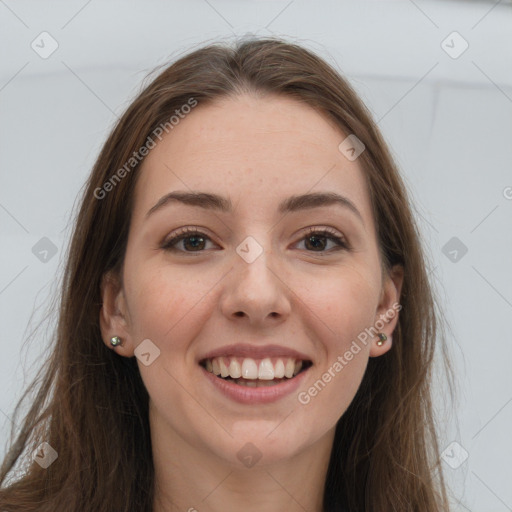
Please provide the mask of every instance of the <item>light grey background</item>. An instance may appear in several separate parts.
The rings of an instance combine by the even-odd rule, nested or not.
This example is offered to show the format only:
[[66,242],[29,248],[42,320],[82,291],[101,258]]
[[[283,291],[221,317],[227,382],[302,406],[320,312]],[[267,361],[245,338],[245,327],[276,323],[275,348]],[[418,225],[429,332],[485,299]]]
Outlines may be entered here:
[[[1,315],[0,360],[0,457],[3,451],[16,399],[37,370],[49,338],[43,330],[29,345],[23,345],[33,327],[38,325],[62,272],[73,204],[114,121],[124,111],[147,72],[203,42],[248,33],[283,36],[314,49],[344,73],[371,109],[402,171],[415,204],[430,261],[429,267],[451,327],[448,337],[459,388],[458,403],[442,421],[444,461],[456,511],[497,512],[512,510],[511,461],[512,449],[512,337],[509,323],[512,318],[512,8],[511,2],[400,0],[319,1],[223,0],[155,1],[28,1],[0,0],[0,42],[2,49],[0,80],[0,311]],[[57,247],[55,257],[36,244],[45,236]],[[51,49],[51,38],[39,35],[46,30],[59,46],[52,55],[44,59],[38,54]],[[440,386],[436,403],[441,412],[446,409],[446,389]],[[465,42],[470,46],[455,59]]]

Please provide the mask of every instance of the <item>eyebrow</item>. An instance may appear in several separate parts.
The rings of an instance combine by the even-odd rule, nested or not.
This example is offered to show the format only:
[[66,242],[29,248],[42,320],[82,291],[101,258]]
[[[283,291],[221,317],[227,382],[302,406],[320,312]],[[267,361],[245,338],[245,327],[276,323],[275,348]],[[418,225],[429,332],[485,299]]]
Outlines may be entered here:
[[[316,192],[292,196],[281,202],[278,208],[279,213],[284,213],[300,211],[315,208],[337,205],[343,206],[352,212],[364,223],[363,217],[352,201],[346,197],[333,192]],[[188,192],[175,191],[167,194],[160,198],[154,206],[146,213],[146,219],[155,212],[168,205],[176,202],[205,209],[214,210],[225,213],[230,213],[233,208],[231,200],[216,194],[204,192],[198,192],[194,191]]]

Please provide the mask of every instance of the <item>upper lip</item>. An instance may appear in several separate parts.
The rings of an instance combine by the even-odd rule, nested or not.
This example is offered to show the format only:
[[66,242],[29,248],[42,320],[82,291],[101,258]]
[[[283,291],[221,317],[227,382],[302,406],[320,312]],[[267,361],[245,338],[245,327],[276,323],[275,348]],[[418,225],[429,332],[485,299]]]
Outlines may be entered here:
[[294,349],[289,348],[273,344],[267,345],[258,345],[258,346],[247,344],[231,344],[220,347],[200,356],[199,361],[222,356],[229,357],[245,357],[257,359],[268,357],[288,357],[308,361],[312,360],[309,356]]

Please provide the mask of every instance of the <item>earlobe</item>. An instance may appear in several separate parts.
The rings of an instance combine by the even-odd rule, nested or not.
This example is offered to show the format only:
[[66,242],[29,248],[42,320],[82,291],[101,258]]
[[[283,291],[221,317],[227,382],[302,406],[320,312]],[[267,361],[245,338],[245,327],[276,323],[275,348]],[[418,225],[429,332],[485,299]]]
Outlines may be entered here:
[[399,312],[401,309],[400,298],[404,275],[404,271],[402,265],[395,265],[384,279],[381,296],[374,324],[378,332],[372,344],[370,351],[370,357],[377,357],[389,351],[392,347],[392,336],[398,322]]
[[127,357],[132,357],[134,350],[131,338],[125,299],[123,290],[118,277],[111,272],[107,272],[102,278],[100,287],[102,300],[102,304],[99,315],[100,328],[103,341],[108,348],[114,350],[120,355]]

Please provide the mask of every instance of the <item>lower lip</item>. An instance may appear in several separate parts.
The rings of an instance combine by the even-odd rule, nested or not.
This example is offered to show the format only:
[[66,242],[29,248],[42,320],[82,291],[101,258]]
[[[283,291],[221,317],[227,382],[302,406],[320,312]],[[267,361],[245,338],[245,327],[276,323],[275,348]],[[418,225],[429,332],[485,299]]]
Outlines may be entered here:
[[231,382],[218,377],[201,366],[203,372],[213,385],[227,397],[237,402],[246,404],[265,403],[269,403],[274,402],[294,392],[300,385],[309,369],[304,370],[291,379],[282,382],[271,386],[253,387],[248,387]]

